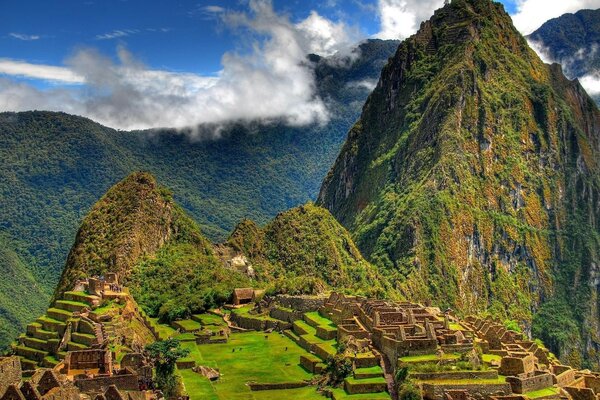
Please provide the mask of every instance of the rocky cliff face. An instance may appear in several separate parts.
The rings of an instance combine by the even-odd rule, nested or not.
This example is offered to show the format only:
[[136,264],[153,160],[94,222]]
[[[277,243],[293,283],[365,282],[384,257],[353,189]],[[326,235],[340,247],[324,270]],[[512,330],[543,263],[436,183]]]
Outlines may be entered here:
[[454,0],[423,24],[417,34],[403,42],[386,68],[322,187],[318,202],[330,210],[351,232],[361,251],[391,279],[405,296],[424,301],[431,299],[466,313],[485,312],[519,321],[527,331],[542,337],[562,357],[575,364],[598,359],[594,351],[599,342],[597,295],[600,237],[598,228],[600,175],[599,164],[600,112],[578,83],[566,79],[557,65],[545,66],[514,27],[502,5],[486,0]]

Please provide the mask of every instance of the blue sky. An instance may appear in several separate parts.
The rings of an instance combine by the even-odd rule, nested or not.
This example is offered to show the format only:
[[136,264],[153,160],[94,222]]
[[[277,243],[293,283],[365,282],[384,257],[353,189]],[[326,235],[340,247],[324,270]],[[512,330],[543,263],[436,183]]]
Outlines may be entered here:
[[[0,8],[3,19],[0,35],[0,56],[42,64],[60,65],[72,53],[82,47],[93,47],[108,55],[115,56],[116,45],[124,45],[143,62],[156,68],[211,74],[221,70],[221,57],[225,51],[236,49],[236,39],[214,14],[206,11],[206,7],[217,6],[230,10],[244,11],[248,6],[240,0],[212,1],[178,0],[172,1],[124,0],[71,0],[41,1],[3,0]],[[299,21],[306,18],[313,9],[330,20],[341,20],[361,30],[365,37],[375,35],[379,29],[379,18],[376,12],[377,1],[320,1],[316,0],[286,1],[274,0],[274,7],[277,12],[290,15],[292,20]],[[514,11],[514,4],[504,1],[510,9]],[[28,38],[35,40],[22,40]]]
[[[353,45],[366,38],[403,39],[415,33],[421,21],[428,19],[435,9],[443,6],[444,0],[235,0],[216,1],[184,0],[57,0],[53,1],[1,0],[0,8],[3,21],[0,27],[0,111],[21,111],[35,109],[62,111],[87,116],[106,125],[123,129],[149,128],[166,126],[183,127],[205,123],[218,123],[231,120],[281,119],[296,125],[326,121],[329,111],[323,100],[314,97],[314,75],[303,63],[307,53],[314,52],[322,55],[347,54]],[[600,0],[502,0],[519,30],[526,35],[547,20],[583,8],[600,8]]]

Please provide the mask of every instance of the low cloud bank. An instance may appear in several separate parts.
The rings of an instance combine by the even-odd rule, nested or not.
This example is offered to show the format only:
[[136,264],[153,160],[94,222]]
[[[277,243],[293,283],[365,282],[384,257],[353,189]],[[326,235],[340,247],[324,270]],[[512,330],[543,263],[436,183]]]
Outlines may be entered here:
[[202,76],[197,74],[152,70],[138,61],[124,48],[118,48],[118,63],[92,49],[80,50],[67,60],[64,67],[31,64],[14,60],[0,59],[0,73],[12,77],[33,78],[69,85],[40,89],[23,80],[0,78],[0,111],[20,111],[36,109],[63,111],[88,117],[103,124],[120,129],[141,129],[165,127],[183,128],[204,124],[216,124],[230,121],[281,120],[291,125],[302,125],[327,122],[328,112],[323,100],[316,96],[314,72],[306,59],[306,54],[315,53],[325,56],[344,51],[359,39],[359,34],[342,23],[332,22],[313,11],[306,20],[294,24],[287,16],[276,14],[270,0],[250,0],[248,12],[228,12],[222,9],[212,9],[228,28],[251,43],[245,53],[231,52],[225,53],[222,58],[222,70],[215,76]]

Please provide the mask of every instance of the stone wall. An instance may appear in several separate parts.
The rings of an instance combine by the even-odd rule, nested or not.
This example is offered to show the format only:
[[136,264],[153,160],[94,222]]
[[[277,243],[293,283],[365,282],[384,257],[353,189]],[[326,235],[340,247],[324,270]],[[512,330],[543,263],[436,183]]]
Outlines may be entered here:
[[510,384],[513,392],[518,394],[522,394],[533,391],[539,390],[553,386],[554,382],[552,375],[547,373],[541,373],[525,377],[507,377],[506,382]]
[[22,378],[21,365],[19,357],[15,356],[11,357],[0,357],[0,397],[2,396],[8,387],[13,384],[19,384]]
[[243,316],[232,312],[231,317],[231,321],[241,328],[249,330],[262,331],[273,329],[272,330],[282,331],[286,329],[289,329],[293,326],[290,324],[282,321],[262,320],[262,319]]
[[444,394],[446,390],[460,390],[468,392],[472,397],[486,399],[492,396],[505,396],[511,394],[511,388],[508,383],[488,384],[447,384],[443,385],[437,384],[428,384],[422,384],[423,396],[425,400],[444,400]]
[[276,307],[270,310],[270,315],[271,317],[279,320],[288,322],[292,323],[297,320],[301,320],[303,316],[303,312],[300,311],[290,310],[280,307]]
[[489,371],[468,371],[450,372],[452,371],[444,372],[418,373],[411,373],[410,376],[413,379],[428,381],[429,380],[443,380],[484,379],[498,379],[498,372],[495,370],[491,370]]
[[309,296],[300,296],[278,295],[276,298],[276,302],[282,306],[282,307],[292,309],[304,313],[309,312],[316,311],[324,305],[327,299],[323,297]]
[[358,394],[362,394],[384,392],[387,390],[387,384],[385,381],[381,382],[361,382],[360,380],[354,381],[356,383],[352,383],[347,378],[344,382],[344,388],[348,394],[353,395]]
[[101,376],[91,378],[75,379],[75,384],[81,392],[90,393],[103,393],[109,386],[114,385],[120,390],[133,391],[139,390],[138,378],[136,375],[129,374],[125,375]]

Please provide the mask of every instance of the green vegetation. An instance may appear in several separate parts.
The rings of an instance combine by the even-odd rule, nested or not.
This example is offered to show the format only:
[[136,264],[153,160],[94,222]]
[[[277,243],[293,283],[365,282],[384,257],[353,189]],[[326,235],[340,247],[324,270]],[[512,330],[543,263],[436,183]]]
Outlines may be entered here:
[[[270,383],[297,382],[311,379],[312,375],[305,371],[299,364],[300,356],[308,353],[285,336],[277,333],[266,334],[262,332],[249,332],[230,335],[228,343],[219,344],[197,345],[193,343],[183,343],[184,347],[190,350],[188,358],[196,361],[196,365],[203,365],[220,370],[221,376],[218,382],[212,383],[200,375],[196,374],[191,374],[181,371],[184,383],[192,399],[208,398],[223,399],[259,398],[259,393],[250,391],[247,382]],[[192,392],[190,386],[196,389],[200,393]],[[311,391],[316,394],[315,388]]]
[[534,399],[543,397],[552,396],[558,395],[560,393],[558,388],[552,387],[548,388],[547,388],[535,391],[527,392],[526,394],[530,399]]
[[331,215],[327,210],[309,203],[303,206],[278,214],[276,218],[262,229],[249,221],[244,221],[235,229],[227,243],[234,250],[250,256],[259,280],[271,282],[268,288],[269,294],[280,293],[296,294],[321,292],[327,288],[335,288],[374,297],[382,297],[390,295],[391,291],[389,283],[382,279],[374,268],[364,260],[348,233]]
[[169,339],[164,341],[158,341],[147,346],[145,350],[147,351],[153,362],[156,373],[156,383],[166,396],[169,397],[177,395],[176,391],[176,381],[175,370],[177,360],[185,357],[191,352],[187,349],[181,348],[178,340],[174,339]]

